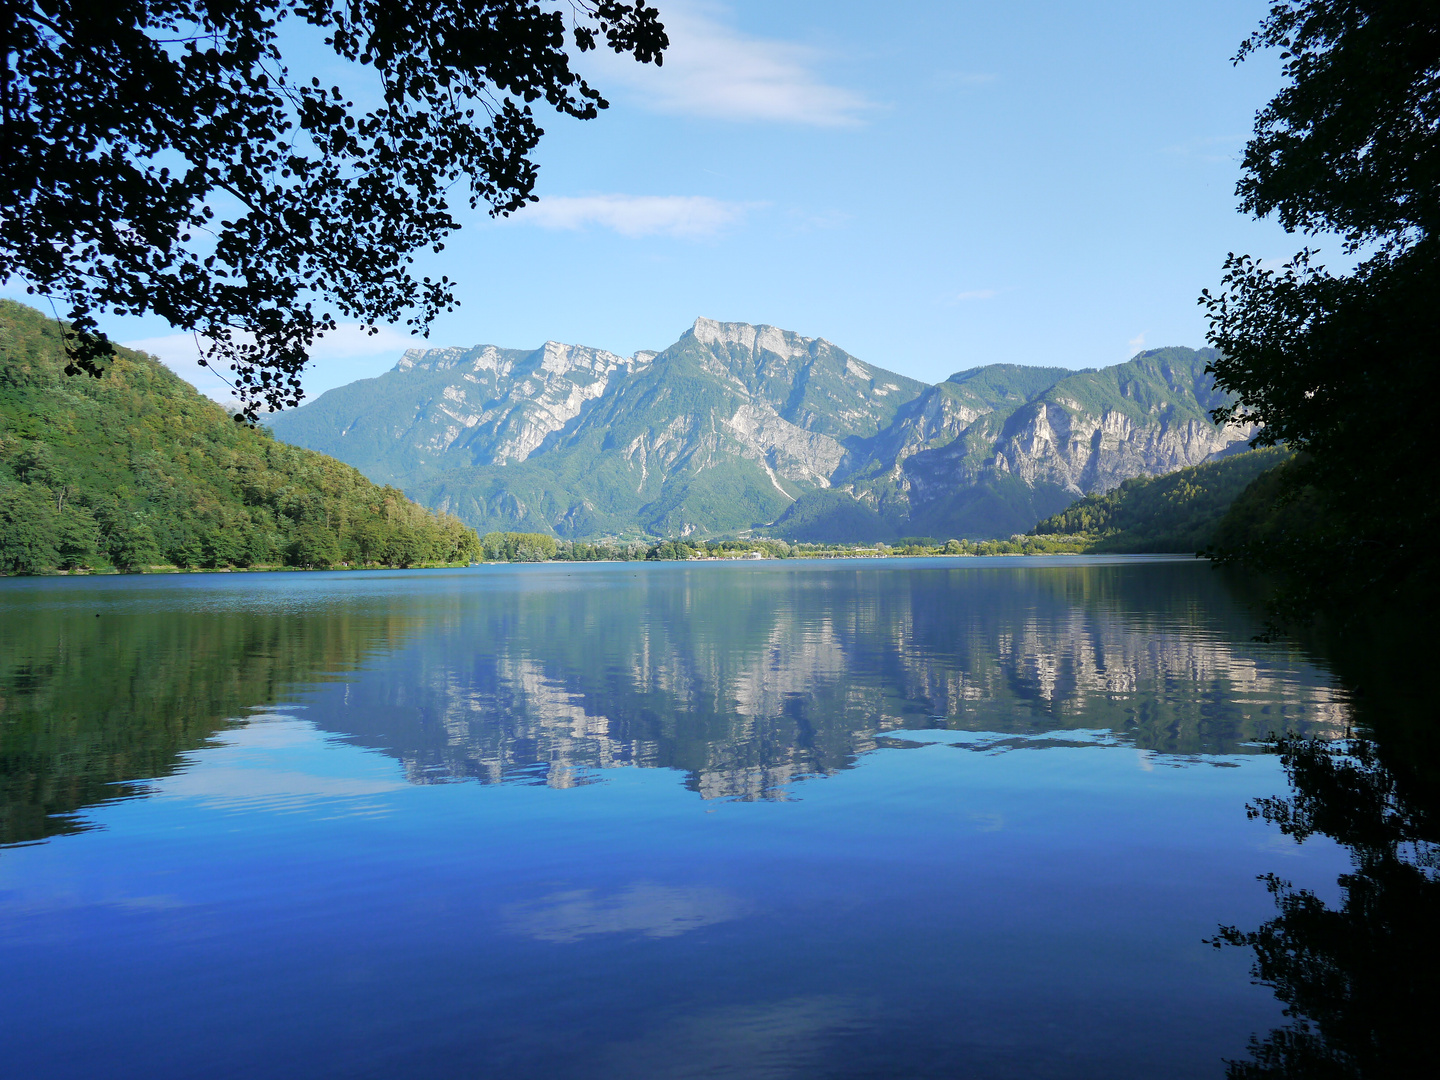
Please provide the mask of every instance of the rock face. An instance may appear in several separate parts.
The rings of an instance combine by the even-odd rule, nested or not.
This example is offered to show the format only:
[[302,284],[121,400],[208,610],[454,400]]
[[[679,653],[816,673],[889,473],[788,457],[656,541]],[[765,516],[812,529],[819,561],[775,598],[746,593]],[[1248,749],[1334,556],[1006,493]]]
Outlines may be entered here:
[[386,375],[341,387],[273,421],[279,438],[331,454],[481,528],[526,529],[576,538],[602,534],[685,535],[735,531],[760,526],[794,538],[831,539],[837,513],[882,537],[905,534],[983,537],[1018,532],[1084,494],[1108,490],[1126,479],[1199,463],[1250,433],[1215,427],[1206,413],[1222,400],[1203,371],[1209,352],[1158,349],[1099,372],[996,364],[970,369],[934,387],[864,363],[829,342],[770,327],[701,319],[667,350],[624,357],[600,349],[549,342],[533,351],[494,348],[410,350]]
[[549,437],[605,393],[617,375],[623,378],[645,368],[656,356],[649,351],[627,358],[601,350],[547,341],[540,349],[525,351],[485,346],[407,351],[390,373],[334,389],[303,409],[276,417],[276,434],[302,444],[321,439],[342,452],[335,454],[370,475],[384,476],[387,482],[402,484],[433,467],[504,465],[525,460]]
[[1208,412],[1225,401],[1203,370],[1213,352],[1171,348],[1143,352],[1127,363],[1096,371],[991,366],[962,372],[922,395],[883,436],[870,441],[847,476],[830,479],[913,532],[941,536],[1003,535],[1023,530],[1085,494],[1107,491],[1134,476],[1157,475],[1200,463],[1253,434],[1249,429],[1216,427]]

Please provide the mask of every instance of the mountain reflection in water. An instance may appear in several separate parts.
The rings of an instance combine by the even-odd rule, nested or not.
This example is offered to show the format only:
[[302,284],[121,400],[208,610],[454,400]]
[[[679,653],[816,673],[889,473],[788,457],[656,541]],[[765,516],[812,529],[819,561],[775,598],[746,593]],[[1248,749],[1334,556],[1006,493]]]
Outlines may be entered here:
[[30,841],[85,830],[84,807],[147,793],[143,781],[170,774],[184,754],[245,719],[251,711],[307,685],[353,671],[368,654],[394,647],[406,628],[405,617],[381,611],[317,610],[287,603],[196,604],[183,586],[204,580],[197,577],[153,584],[130,579],[12,581],[0,600],[0,844]]
[[1299,662],[1294,651],[1254,643],[1255,626],[1219,575],[1193,563],[979,568],[950,563],[902,573],[808,565],[752,572],[740,567],[652,568],[615,572],[604,589],[588,573],[536,573],[534,586],[475,601],[455,596],[442,611],[443,630],[419,634],[346,681],[306,696],[306,717],[319,725],[401,758],[415,783],[474,777],[486,782],[529,781],[564,787],[583,782],[593,770],[627,765],[683,770],[691,788],[706,798],[781,798],[793,778],[846,769],[887,730],[937,727],[996,732],[1105,731],[1145,749],[1168,754],[1242,754],[1268,734],[1332,735],[1344,730],[1345,705],[1326,673]]
[[1168,754],[1244,754],[1270,734],[1332,735],[1344,730],[1345,702],[1327,675],[1282,647],[1254,643],[1256,624],[1221,575],[1191,561],[1086,565],[1063,560],[932,560],[895,563],[487,568],[454,575],[220,576],[11,584],[0,612],[0,844],[84,829],[83,807],[145,792],[136,782],[166,775],[181,756],[256,709],[297,702],[315,725],[401,759],[410,781],[542,782],[556,788],[582,783],[597,769],[630,766],[682,769],[691,788],[706,798],[781,798],[794,778],[847,769],[889,729],[938,727],[996,732],[1105,731],[1140,748]]

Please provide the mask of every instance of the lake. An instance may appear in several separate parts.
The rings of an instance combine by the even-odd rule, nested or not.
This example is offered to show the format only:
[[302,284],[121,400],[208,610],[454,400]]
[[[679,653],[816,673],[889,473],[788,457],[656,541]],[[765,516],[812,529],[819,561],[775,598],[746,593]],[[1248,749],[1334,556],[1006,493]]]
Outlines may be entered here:
[[1322,834],[1300,842],[1245,807],[1290,790],[1267,736],[1340,737],[1353,704],[1332,673],[1292,644],[1259,642],[1260,621],[1227,577],[1195,559],[1065,557],[475,567],[468,570],[25,579],[0,581],[0,887],[0,1059],[11,1077],[548,1077],[1215,1077],[1284,1018],[1271,988],[1252,983],[1248,952],[1209,944],[1221,926],[1257,927],[1277,910],[1259,876],[1274,873],[1332,903],[1348,852]]

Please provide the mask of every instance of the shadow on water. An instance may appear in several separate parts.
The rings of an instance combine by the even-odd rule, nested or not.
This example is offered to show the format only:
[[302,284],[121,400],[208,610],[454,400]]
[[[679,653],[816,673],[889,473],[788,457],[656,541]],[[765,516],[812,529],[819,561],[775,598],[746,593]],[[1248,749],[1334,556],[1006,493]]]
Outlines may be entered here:
[[1257,625],[1222,576],[1192,562],[1109,563],[928,560],[905,563],[543,567],[436,574],[105,580],[7,586],[0,607],[0,843],[25,842],[84,828],[84,807],[146,792],[144,781],[172,772],[182,756],[258,709],[297,704],[317,727],[400,759],[412,783],[472,780],[573,786],[591,780],[596,770],[623,765],[681,770],[690,788],[707,798],[784,798],[793,779],[845,770],[897,728],[945,728],[1024,736],[976,744],[989,752],[1040,745],[1032,736],[1065,730],[1168,754],[1244,754],[1268,734],[1335,735],[1343,728],[1345,705],[1328,674],[1288,647],[1254,643]]
[[1435,722],[1431,650],[1411,632],[1429,621],[1427,613],[1417,611],[1375,620],[1325,644],[1337,672],[1353,693],[1354,737],[1329,743],[1292,737],[1276,743],[1291,790],[1287,797],[1257,800],[1249,810],[1298,840],[1328,836],[1348,851],[1352,870],[1339,878],[1339,902],[1333,907],[1275,874],[1262,879],[1276,901],[1277,915],[1256,929],[1223,927],[1214,944],[1245,947],[1253,953],[1252,977],[1273,989],[1290,1022],[1252,1041],[1249,1059],[1229,1063],[1232,1080],[1426,1077],[1434,1075],[1434,1002],[1440,998],[1440,727]]

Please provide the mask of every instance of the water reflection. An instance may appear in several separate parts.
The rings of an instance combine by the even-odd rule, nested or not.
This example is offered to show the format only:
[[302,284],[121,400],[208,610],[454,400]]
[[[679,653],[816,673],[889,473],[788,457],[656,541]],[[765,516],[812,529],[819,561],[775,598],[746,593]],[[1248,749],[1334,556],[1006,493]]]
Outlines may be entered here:
[[[930,563],[486,568],[472,571],[0,583],[0,754],[7,839],[24,842],[93,825],[106,831],[0,853],[0,963],[27,992],[0,1015],[10,1071],[43,1076],[189,1077],[217,1068],[229,1076],[1213,1076],[1282,1017],[1268,992],[1245,979],[1246,955],[1202,944],[1218,922],[1257,927],[1272,913],[1254,876],[1283,864],[1301,887],[1323,890],[1344,865],[1334,843],[1295,844],[1243,815],[1245,800],[1282,791],[1283,774],[1257,743],[1267,734],[1332,737],[1351,720],[1349,699],[1305,652],[1252,640],[1259,627],[1220,576],[1195,562],[935,561]],[[1305,927],[1275,929],[1298,955]],[[1273,970],[1277,988],[1309,977]]]
[[1435,771],[1440,749],[1427,683],[1428,657],[1395,629],[1415,624],[1405,618],[1385,627],[1369,626],[1334,644],[1336,663],[1358,691],[1354,717],[1360,736],[1329,743],[1292,737],[1276,743],[1291,790],[1287,796],[1255,800],[1249,810],[1299,842],[1321,835],[1344,845],[1352,868],[1339,878],[1335,905],[1271,872],[1263,880],[1276,903],[1277,915],[1257,928],[1225,927],[1214,942],[1252,950],[1254,978],[1273,989],[1291,1021],[1252,1041],[1249,1059],[1229,1063],[1231,1078],[1386,1078],[1434,1075],[1434,1040],[1429,1026],[1440,987],[1440,790]]
[[673,1078],[719,1076],[764,1080],[827,1074],[825,1058],[835,1042],[853,1039],[874,1023],[855,1002],[836,997],[813,996],[754,1006],[714,1009],[700,1015],[683,1017],[635,1041],[609,1047],[597,1065],[596,1075],[603,1077],[640,1077]]
[[572,786],[619,765],[684,770],[691,788],[706,798],[782,798],[794,778],[846,769],[890,729],[941,727],[997,732],[1101,732],[1165,754],[1235,754],[1271,733],[1338,734],[1345,727],[1346,703],[1328,675],[1286,649],[1254,643],[1256,627],[1217,574],[1194,564],[955,568],[953,564],[902,570],[679,568],[604,576],[554,574],[542,587],[511,590],[472,604],[457,596],[446,611],[444,632],[421,633],[344,684],[309,696],[306,716],[320,726],[400,757],[415,783],[467,778]]
[[641,881],[610,896],[597,896],[593,890],[577,890],[547,895],[527,904],[510,907],[505,913],[508,928],[539,941],[571,944],[590,934],[639,933],[652,938],[663,938],[737,918],[745,906],[734,896],[710,887],[674,887]]
[[571,787],[619,765],[678,769],[703,798],[782,799],[795,778],[846,769],[896,728],[943,727],[1027,735],[1063,730],[1116,738],[1165,754],[1234,754],[1270,734],[1332,735],[1344,729],[1347,705],[1326,674],[1292,651],[1252,641],[1257,626],[1220,575],[1190,561],[1127,565],[954,560],[913,563],[498,568],[452,574],[283,575],[5,585],[0,613],[0,842],[15,844],[84,828],[83,807],[145,792],[141,781],[169,774],[182,755],[253,711],[296,702],[318,727],[398,758],[414,784],[465,779]]
[[145,793],[143,781],[171,774],[181,755],[299,685],[354,669],[365,657],[401,632],[400,619],[353,619],[348,612],[263,611],[117,605],[113,588],[48,594],[16,588],[0,597],[0,845],[85,830],[84,807]]

